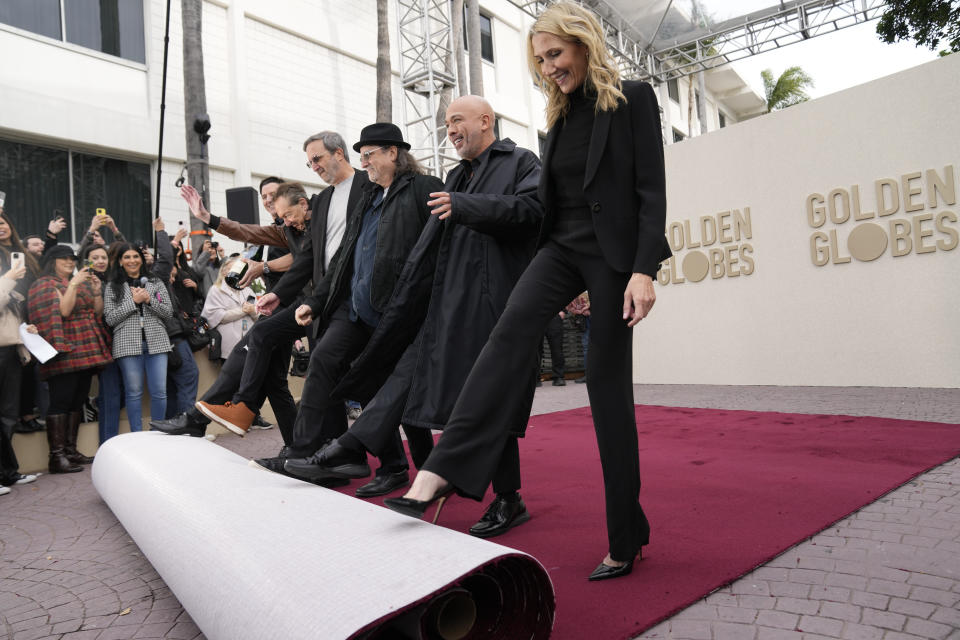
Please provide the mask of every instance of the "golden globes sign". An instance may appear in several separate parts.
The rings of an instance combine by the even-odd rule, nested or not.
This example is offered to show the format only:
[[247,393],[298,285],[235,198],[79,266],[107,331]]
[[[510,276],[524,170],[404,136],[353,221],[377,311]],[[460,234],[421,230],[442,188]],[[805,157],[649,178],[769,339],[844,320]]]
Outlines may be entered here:
[[[862,192],[859,184],[848,189],[840,187],[831,190],[826,194],[812,193],[806,197],[806,215],[809,226],[817,230],[809,237],[811,262],[817,266],[850,263],[852,258],[862,262],[870,262],[885,254],[888,248],[893,257],[953,250],[960,240],[957,228],[958,215],[952,210],[929,211],[945,206],[953,206],[958,201],[954,165],[947,165],[941,171],[930,169],[903,174],[896,178],[880,178]],[[844,240],[839,232],[852,226]]]
[[700,217],[697,221],[689,219],[670,223],[667,229],[667,237],[674,255],[663,264],[657,275],[657,280],[660,285],[700,282],[710,275],[711,279],[744,276],[754,273],[753,245],[745,240],[752,240],[752,223],[749,206]]

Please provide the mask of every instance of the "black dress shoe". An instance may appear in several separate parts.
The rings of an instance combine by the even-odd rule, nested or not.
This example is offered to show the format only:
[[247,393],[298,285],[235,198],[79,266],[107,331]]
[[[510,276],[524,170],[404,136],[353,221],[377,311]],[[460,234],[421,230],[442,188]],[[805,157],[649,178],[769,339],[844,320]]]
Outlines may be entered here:
[[170,419],[164,420],[151,420],[149,424],[152,429],[171,435],[188,435],[194,437],[204,437],[206,430],[207,423],[191,417],[190,413],[182,413]]
[[562,378],[554,378],[552,384],[552,386],[565,386],[566,384],[565,380]]
[[334,440],[308,458],[295,458],[287,459],[284,465],[286,471],[300,478],[312,480],[322,478],[361,478],[369,476],[371,472],[370,468],[366,461],[366,453],[354,451],[346,448]]
[[359,498],[366,498],[379,496],[387,494],[401,487],[407,486],[409,482],[408,470],[404,469],[396,472],[387,472],[381,475],[376,475],[372,481],[358,488],[354,495]]
[[512,528],[528,521],[530,516],[521,497],[517,494],[515,499],[509,499],[502,495],[498,494],[479,521],[469,529],[469,533],[475,537],[488,538],[500,535]]

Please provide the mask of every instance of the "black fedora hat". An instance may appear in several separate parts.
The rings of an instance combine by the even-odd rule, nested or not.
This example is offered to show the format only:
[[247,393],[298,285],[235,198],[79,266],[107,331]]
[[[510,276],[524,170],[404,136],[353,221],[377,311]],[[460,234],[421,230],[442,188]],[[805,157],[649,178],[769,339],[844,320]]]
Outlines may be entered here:
[[375,123],[362,128],[360,141],[353,145],[353,149],[358,152],[361,147],[370,145],[389,146],[396,146],[409,151],[411,145],[403,140],[402,134],[399,128],[395,125],[391,123]]

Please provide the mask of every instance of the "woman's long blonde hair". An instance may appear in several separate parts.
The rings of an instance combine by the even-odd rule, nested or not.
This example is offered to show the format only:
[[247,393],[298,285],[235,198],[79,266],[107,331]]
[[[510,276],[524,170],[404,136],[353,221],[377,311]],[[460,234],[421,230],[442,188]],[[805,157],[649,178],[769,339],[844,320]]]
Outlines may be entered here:
[[597,93],[596,112],[615,109],[621,100],[627,100],[622,92],[619,71],[607,49],[603,30],[597,17],[590,10],[565,0],[549,6],[537,19],[531,28],[527,38],[528,65],[534,79],[547,98],[546,115],[548,127],[552,127],[569,110],[569,97],[561,91],[556,83],[542,76],[533,52],[532,37],[537,33],[549,33],[566,41],[584,45],[587,51],[587,72],[584,82],[587,89]]

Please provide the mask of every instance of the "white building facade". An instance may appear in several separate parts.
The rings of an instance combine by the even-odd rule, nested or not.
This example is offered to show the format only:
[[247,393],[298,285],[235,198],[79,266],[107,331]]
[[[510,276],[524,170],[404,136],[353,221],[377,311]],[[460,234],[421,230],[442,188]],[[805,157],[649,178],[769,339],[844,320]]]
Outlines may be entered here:
[[[162,173],[159,186],[156,181],[166,3],[161,0],[121,0],[77,3],[70,0],[35,0],[0,4],[0,136],[0,189],[7,193],[5,208],[22,235],[42,232],[51,216],[62,213],[71,223],[63,239],[78,242],[98,207],[106,208],[129,239],[149,239],[156,194],[160,190],[160,214],[170,231],[188,216],[174,183],[184,167],[185,145],[180,2],[172,2]],[[300,181],[315,191],[324,185],[304,166],[303,139],[321,130],[338,130],[351,145],[375,118],[376,6],[371,0],[348,4],[329,0],[206,0],[203,4],[203,46],[207,108],[212,125],[209,146],[211,210],[224,213],[226,188],[256,185],[269,174]],[[544,133],[543,102],[526,69],[526,33],[534,20],[506,0],[489,0],[482,5],[484,93],[497,111],[499,134],[536,151]],[[688,78],[657,88],[664,111],[664,132],[667,145],[702,130],[695,108],[693,128],[688,122],[690,94],[706,101],[706,131],[718,129],[755,114],[761,100],[730,69],[707,73],[704,96],[689,91]],[[402,88],[400,84],[396,4],[390,4],[394,123],[404,123]]]

